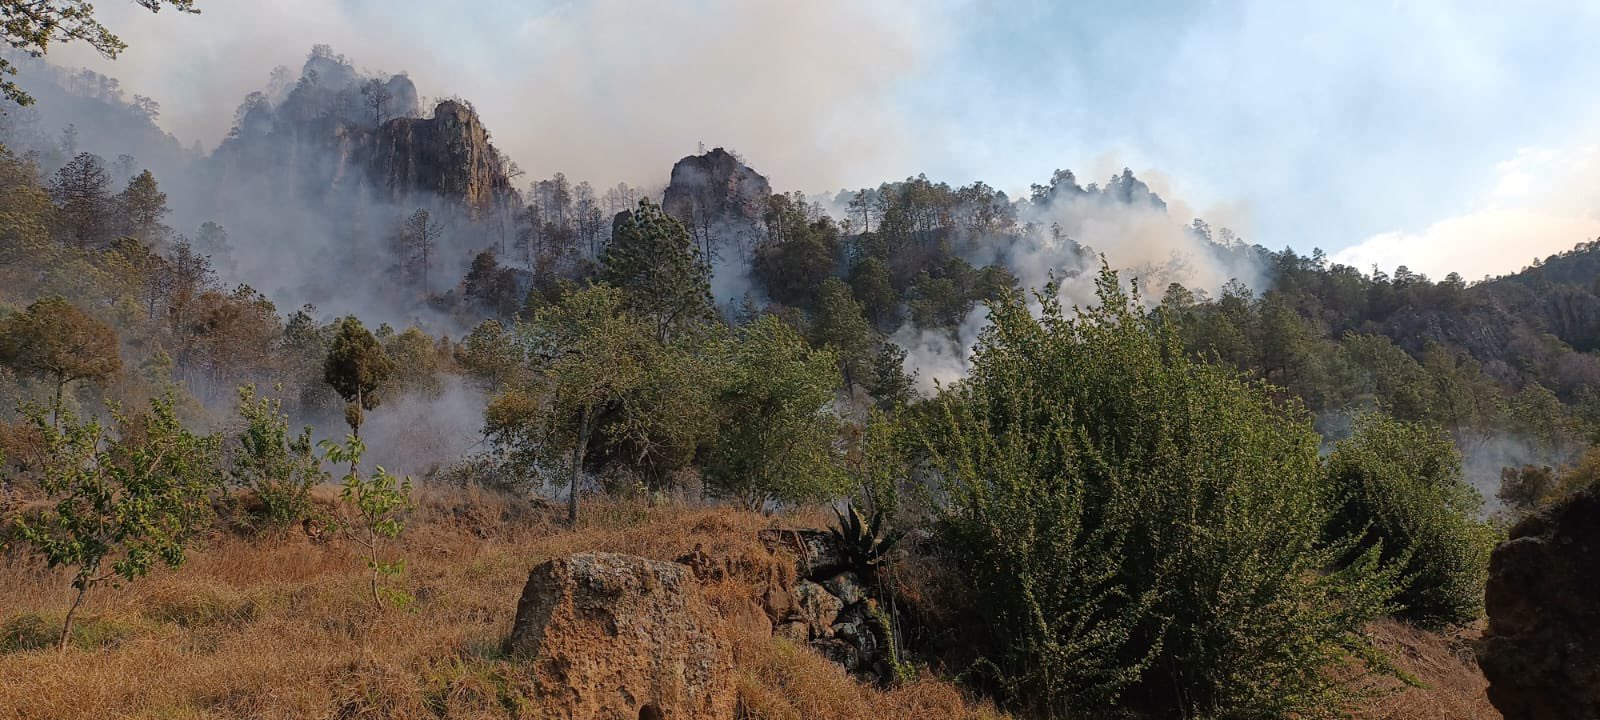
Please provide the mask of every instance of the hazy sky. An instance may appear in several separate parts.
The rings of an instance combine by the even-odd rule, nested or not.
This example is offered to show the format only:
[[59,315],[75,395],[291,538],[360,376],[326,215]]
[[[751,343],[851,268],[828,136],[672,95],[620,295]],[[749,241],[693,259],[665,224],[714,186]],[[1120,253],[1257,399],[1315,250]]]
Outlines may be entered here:
[[460,95],[474,101],[501,146],[535,176],[559,170],[598,183],[662,183],[672,161],[704,143],[735,148],[780,188],[823,191],[923,173],[956,183],[979,179],[1016,193],[1062,166],[1089,182],[1128,166],[1197,213],[1270,247],[1321,248],[1348,262],[1468,276],[1513,271],[1533,258],[1600,236],[1600,128],[1595,122],[1600,4],[1535,0],[1302,3],[1281,1],[1078,3],[1031,0],[764,1],[752,0],[480,0],[469,5],[411,0],[200,0],[202,16],[148,15],[129,2],[105,2],[100,12],[133,47],[113,65],[75,51],[51,55],[58,62],[92,65],[164,103],[163,124],[185,141],[217,142],[243,94],[263,86],[273,65],[298,66],[312,43],[330,43],[364,68],[410,72],[425,97]]

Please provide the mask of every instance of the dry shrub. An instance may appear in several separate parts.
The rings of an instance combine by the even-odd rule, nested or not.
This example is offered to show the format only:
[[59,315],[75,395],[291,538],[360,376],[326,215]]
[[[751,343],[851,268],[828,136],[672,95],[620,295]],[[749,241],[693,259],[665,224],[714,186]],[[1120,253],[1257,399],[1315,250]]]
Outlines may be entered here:
[[810,720],[817,717],[838,720],[917,720],[934,717],[955,720],[995,719],[1005,717],[988,706],[972,702],[947,681],[923,678],[885,692],[857,683],[842,670],[812,651],[766,634],[743,633],[736,636],[736,666],[740,669],[736,687],[741,720]]

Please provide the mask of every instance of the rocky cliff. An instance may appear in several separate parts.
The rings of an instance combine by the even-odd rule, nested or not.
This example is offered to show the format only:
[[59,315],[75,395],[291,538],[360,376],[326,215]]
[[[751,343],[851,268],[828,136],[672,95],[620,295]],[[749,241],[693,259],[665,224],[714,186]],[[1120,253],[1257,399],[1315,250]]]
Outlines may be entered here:
[[1488,697],[1507,720],[1592,720],[1600,716],[1600,598],[1595,595],[1600,586],[1600,487],[1590,487],[1517,524],[1494,552],[1485,596],[1489,627],[1476,649],[1479,662],[1489,682]]
[[663,196],[663,209],[692,228],[710,222],[729,221],[753,224],[759,222],[764,214],[767,199],[772,193],[769,181],[723,148],[717,148],[707,153],[683,158],[673,166],[670,183]]
[[257,109],[247,112],[246,123],[257,130],[241,132],[221,145],[213,159],[219,191],[243,183],[276,182],[280,191],[292,186],[302,198],[321,203],[330,195],[349,196],[401,206],[423,204],[416,196],[425,193],[476,216],[515,206],[516,198],[503,162],[478,115],[464,103],[447,101],[439,103],[431,118],[398,117],[375,127],[335,117],[323,117],[301,122],[262,118],[269,110]]
[[474,110],[459,102],[445,101],[438,105],[430,119],[400,118],[390,120],[370,134],[363,144],[359,161],[383,199],[399,203],[412,193],[430,192],[477,213],[488,211],[511,200],[512,190],[501,157],[489,141],[489,134]]

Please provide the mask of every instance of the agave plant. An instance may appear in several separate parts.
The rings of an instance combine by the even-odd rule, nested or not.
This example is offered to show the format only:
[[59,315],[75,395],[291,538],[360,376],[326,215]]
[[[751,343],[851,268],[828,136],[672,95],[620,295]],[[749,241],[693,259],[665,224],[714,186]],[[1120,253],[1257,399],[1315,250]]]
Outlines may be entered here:
[[869,520],[852,504],[847,504],[845,512],[835,509],[839,524],[829,530],[831,538],[839,549],[846,566],[864,575],[871,575],[875,572],[904,533],[887,529],[882,511],[876,511]]

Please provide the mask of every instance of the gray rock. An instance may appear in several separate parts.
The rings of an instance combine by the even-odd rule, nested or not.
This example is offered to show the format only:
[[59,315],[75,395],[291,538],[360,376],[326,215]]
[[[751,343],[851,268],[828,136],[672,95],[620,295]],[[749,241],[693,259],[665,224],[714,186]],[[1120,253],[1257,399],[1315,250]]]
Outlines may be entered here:
[[798,609],[798,619],[810,626],[812,637],[827,637],[833,634],[833,626],[844,605],[838,598],[829,593],[819,584],[803,579],[795,585],[793,592]]
[[823,582],[823,586],[832,594],[837,597],[847,606],[865,602],[869,596],[868,590],[862,583],[858,575],[851,571],[845,571],[829,578]]

